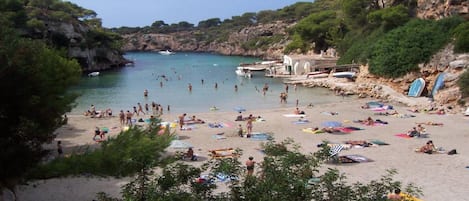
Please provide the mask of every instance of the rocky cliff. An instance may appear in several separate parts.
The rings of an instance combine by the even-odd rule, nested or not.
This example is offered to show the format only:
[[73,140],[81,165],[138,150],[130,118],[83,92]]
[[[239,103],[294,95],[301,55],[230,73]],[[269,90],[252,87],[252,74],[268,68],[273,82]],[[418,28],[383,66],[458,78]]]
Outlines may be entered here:
[[[123,36],[125,43],[123,50],[126,51],[155,51],[163,49],[171,49],[175,51],[214,52],[226,55],[235,55],[254,56],[266,59],[278,59],[283,57],[283,49],[288,42],[288,36],[285,30],[294,25],[290,23],[280,22],[268,24],[261,24],[256,26],[246,27],[236,32],[231,33],[226,41],[209,41],[211,42],[197,40],[196,35],[204,34],[203,31],[190,31],[178,32],[170,34],[150,34],[138,33],[125,35]],[[248,49],[243,48],[243,44],[255,38],[268,38],[274,36],[283,38],[282,39],[266,48]]]
[[45,40],[58,47],[67,49],[69,57],[77,60],[82,67],[84,72],[97,71],[110,69],[114,67],[126,65],[129,62],[122,55],[121,51],[102,44],[98,44],[91,42],[94,38],[90,37],[92,29],[84,23],[75,23],[55,21],[45,21],[46,26],[45,30],[32,30],[29,34],[37,36],[40,35]]

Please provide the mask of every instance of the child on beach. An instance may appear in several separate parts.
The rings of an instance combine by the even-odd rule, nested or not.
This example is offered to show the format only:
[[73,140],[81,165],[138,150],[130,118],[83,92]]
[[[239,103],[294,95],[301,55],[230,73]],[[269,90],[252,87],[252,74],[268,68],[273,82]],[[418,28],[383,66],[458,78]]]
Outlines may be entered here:
[[243,129],[241,124],[239,124],[238,127],[238,135],[241,137],[243,137]]
[[252,176],[252,175],[254,171],[254,166],[256,162],[254,161],[252,156],[250,156],[248,160],[247,160],[245,164],[246,164],[247,175]]

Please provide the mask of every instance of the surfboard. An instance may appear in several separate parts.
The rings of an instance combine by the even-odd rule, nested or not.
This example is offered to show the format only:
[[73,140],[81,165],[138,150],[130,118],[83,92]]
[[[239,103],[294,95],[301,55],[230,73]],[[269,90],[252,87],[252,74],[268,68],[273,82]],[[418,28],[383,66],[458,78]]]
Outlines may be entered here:
[[443,72],[439,74],[436,79],[431,92],[431,97],[433,97],[437,94],[438,90],[440,90],[444,85],[444,80],[446,73]]
[[425,80],[422,78],[418,78],[412,82],[409,89],[408,94],[408,96],[414,97],[418,97],[420,96],[422,92],[425,87]]

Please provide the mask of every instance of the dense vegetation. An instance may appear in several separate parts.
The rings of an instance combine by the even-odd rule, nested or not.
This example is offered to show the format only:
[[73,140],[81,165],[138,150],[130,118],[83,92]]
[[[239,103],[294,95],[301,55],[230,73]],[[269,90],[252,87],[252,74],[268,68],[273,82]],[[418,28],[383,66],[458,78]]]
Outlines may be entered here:
[[0,88],[3,94],[0,106],[0,128],[3,132],[0,136],[0,145],[3,150],[0,154],[0,188],[13,186],[24,173],[35,166],[47,153],[42,144],[52,141],[55,136],[53,132],[63,123],[63,114],[71,110],[75,96],[71,94],[66,94],[67,88],[78,81],[81,71],[80,67],[77,62],[67,59],[63,52],[56,51],[46,46],[43,42],[22,38],[14,30],[3,24],[0,34]]
[[[83,45],[87,47],[119,46],[114,42],[118,35],[103,30],[99,19],[93,11],[81,8],[74,4],[57,0],[6,0],[0,2],[0,88],[4,94],[0,106],[0,128],[3,132],[0,136],[0,145],[3,150],[0,154],[0,188],[12,187],[22,178],[27,171],[34,168],[49,152],[42,147],[46,143],[51,142],[55,136],[53,132],[66,122],[63,115],[72,109],[76,95],[67,93],[68,88],[77,82],[81,73],[81,68],[78,62],[68,58],[67,48],[73,45]],[[81,24],[84,31],[88,30],[90,40],[70,39],[61,32],[56,30],[60,23],[67,25]]]
[[[272,141],[263,144],[265,155],[260,166],[260,171],[251,176],[244,174],[244,168],[241,162],[236,158],[211,159],[199,167],[194,167],[185,163],[177,162],[163,168],[161,173],[152,173],[145,171],[139,172],[137,177],[123,188],[123,200],[149,200],[153,201],[176,200],[271,200],[387,200],[386,195],[396,188],[401,188],[406,192],[415,195],[421,195],[420,189],[410,184],[404,187],[399,181],[393,181],[392,176],[397,173],[393,170],[388,170],[386,174],[379,179],[364,183],[359,182],[351,184],[347,183],[345,175],[341,174],[337,169],[328,169],[322,172],[318,169],[324,162],[330,160],[328,146],[324,145],[322,150],[314,154],[305,155],[299,151],[299,146],[289,139],[279,143]],[[99,200],[122,200],[119,198],[111,198],[104,194],[99,194]],[[226,191],[221,192],[216,190],[219,185],[228,186]],[[201,174],[205,175],[204,180],[199,180]],[[219,181],[224,177],[225,183]]]

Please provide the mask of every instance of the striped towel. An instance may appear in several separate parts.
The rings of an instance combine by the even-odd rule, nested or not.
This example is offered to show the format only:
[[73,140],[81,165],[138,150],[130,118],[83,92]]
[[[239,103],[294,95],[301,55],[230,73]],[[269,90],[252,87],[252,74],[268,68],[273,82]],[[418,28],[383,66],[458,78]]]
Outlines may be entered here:
[[338,145],[334,145],[331,147],[329,152],[331,157],[337,155],[340,151],[344,149],[344,146],[341,144],[336,144]]

